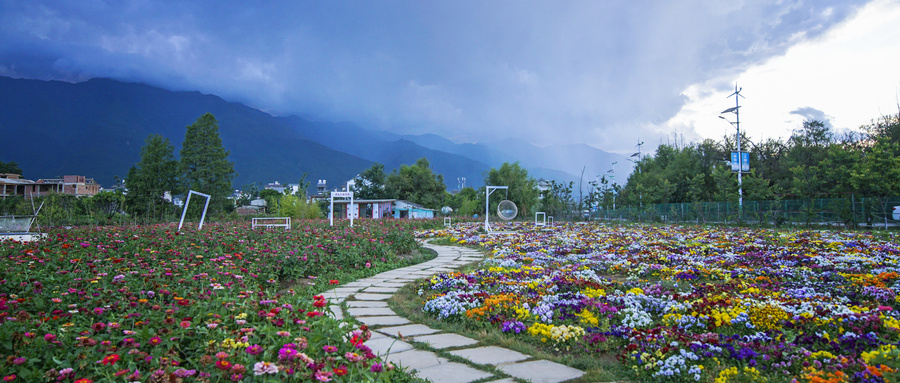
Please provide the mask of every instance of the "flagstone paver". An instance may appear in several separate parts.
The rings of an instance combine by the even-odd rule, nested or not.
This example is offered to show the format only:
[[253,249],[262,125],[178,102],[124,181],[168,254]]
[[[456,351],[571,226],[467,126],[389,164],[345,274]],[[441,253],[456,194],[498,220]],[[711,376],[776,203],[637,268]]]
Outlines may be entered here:
[[356,307],[347,309],[348,314],[355,317],[360,316],[395,316],[396,314],[394,311],[387,307]]
[[483,347],[462,349],[454,351],[450,351],[451,354],[464,358],[478,364],[484,364],[497,365],[511,363],[525,360],[530,358],[530,356],[511,350],[495,346],[487,346]]
[[432,352],[417,350],[416,349],[396,353],[392,353],[384,359],[388,362],[397,364],[407,368],[418,370],[442,364],[448,363],[450,360],[438,356]]
[[400,289],[397,287],[389,287],[373,286],[362,290],[368,293],[393,293],[398,291]]
[[[413,324],[407,319],[396,315],[386,302],[399,288],[418,279],[427,278],[437,274],[451,272],[464,265],[481,260],[483,256],[480,252],[470,249],[424,244],[438,253],[437,258],[421,264],[385,272],[331,289],[323,293],[331,302],[335,317],[341,319],[350,315],[371,328],[371,338],[364,343],[388,362],[397,364],[414,372],[419,377],[437,383],[466,383],[493,378],[492,383],[511,383],[515,380],[505,376],[511,376],[536,383],[560,382],[577,378],[583,375],[582,371],[546,360],[530,360],[531,356],[501,347],[491,346],[478,347],[478,341],[458,334],[444,333],[421,324]],[[508,375],[482,370],[462,363],[452,362],[434,352],[416,349],[409,341],[422,342],[437,350],[452,349],[449,353],[466,359],[478,365],[494,365]],[[338,305],[342,302],[346,309],[345,314]]]
[[553,383],[562,382],[580,377],[585,373],[574,368],[550,361],[544,360],[536,360],[527,362],[501,365],[497,367],[508,374],[517,378],[527,379],[534,383]]
[[421,378],[429,380],[436,383],[466,383],[491,377],[494,374],[473,368],[464,364],[453,362],[442,364],[422,369],[418,371],[417,376]]
[[368,317],[357,317],[356,319],[361,322],[369,326],[399,325],[406,324],[410,323],[410,321],[404,318],[397,316],[370,316]]
[[436,349],[442,349],[455,347],[470,346],[479,343],[475,340],[461,335],[450,333],[446,333],[444,334],[440,334],[416,336],[413,340],[420,342],[426,343],[430,346]]
[[409,343],[389,337],[383,337],[385,338],[370,339],[364,343],[375,353],[381,355],[392,353],[396,353],[405,351],[412,350],[413,346]]
[[392,294],[385,294],[365,293],[359,293],[354,295],[356,300],[367,300],[371,301],[380,300],[386,300],[390,298]]
[[410,324],[408,325],[396,326],[376,329],[376,331],[383,333],[389,336],[398,337],[402,336],[404,337],[408,336],[425,335],[437,333],[440,330],[432,329],[422,324]]

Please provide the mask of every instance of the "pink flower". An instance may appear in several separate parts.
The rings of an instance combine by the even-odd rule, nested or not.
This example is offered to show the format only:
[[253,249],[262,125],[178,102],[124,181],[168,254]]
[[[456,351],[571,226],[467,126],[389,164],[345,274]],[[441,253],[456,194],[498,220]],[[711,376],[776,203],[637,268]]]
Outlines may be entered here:
[[13,381],[18,377],[14,374],[6,376],[3,379],[4,382],[9,382]]
[[56,336],[49,333],[44,336],[45,341],[51,342],[56,340]]
[[343,356],[349,361],[353,363],[361,362],[361,361],[365,360],[365,357],[356,353],[352,352],[348,352]]
[[314,375],[316,380],[324,382],[328,382],[331,381],[332,372],[328,372],[323,370],[318,370],[320,371],[316,371],[315,375]]
[[278,374],[278,367],[274,363],[268,362],[257,362],[254,366],[253,370],[255,375],[274,374]]
[[190,327],[191,326],[191,322],[189,321],[181,321],[179,325],[181,326],[179,327],[185,328],[185,329]]
[[330,345],[325,345],[324,347],[323,345],[323,350],[327,353],[333,353],[338,351],[337,347]]

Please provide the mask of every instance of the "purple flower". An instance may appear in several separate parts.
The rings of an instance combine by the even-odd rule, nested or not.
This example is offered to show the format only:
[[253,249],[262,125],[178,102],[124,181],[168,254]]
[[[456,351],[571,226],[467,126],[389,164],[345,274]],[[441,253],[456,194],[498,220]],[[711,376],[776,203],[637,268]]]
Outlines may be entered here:
[[253,355],[257,355],[263,352],[264,351],[262,347],[257,344],[253,344],[255,345],[249,346],[247,347],[245,351],[250,354]]

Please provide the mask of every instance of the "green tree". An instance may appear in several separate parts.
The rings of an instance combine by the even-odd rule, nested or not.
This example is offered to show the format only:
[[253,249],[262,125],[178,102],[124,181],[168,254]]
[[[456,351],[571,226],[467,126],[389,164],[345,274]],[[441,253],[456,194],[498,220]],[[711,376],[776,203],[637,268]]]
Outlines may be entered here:
[[416,161],[416,164],[408,166],[402,164],[400,169],[392,172],[387,178],[386,183],[386,187],[396,191],[397,198],[420,204],[428,208],[435,209],[440,209],[443,202],[444,193],[446,189],[442,175],[433,172],[427,159],[423,157]]
[[280,200],[284,195],[284,194],[272,189],[264,189],[259,192],[259,198],[266,200],[266,207],[267,213],[276,213],[279,205],[278,204]]
[[193,190],[211,195],[210,209],[214,212],[224,211],[226,198],[232,192],[232,182],[235,175],[233,163],[228,160],[229,152],[225,150],[219,135],[218,122],[212,114],[208,113],[200,117],[192,124],[187,127],[183,144],[180,152],[181,160],[180,165],[183,183],[185,190]]
[[572,195],[572,191],[575,183],[571,181],[567,184],[561,183],[551,180],[550,182],[549,189],[545,191],[541,203],[542,208],[546,214],[558,218],[571,219],[575,210],[577,209],[576,203]]
[[355,183],[352,188],[355,198],[362,199],[387,199],[396,197],[396,192],[386,185],[387,177],[384,171],[384,167],[381,163],[376,163],[355,177]]
[[90,200],[93,205],[93,209],[99,213],[104,215],[109,218],[122,211],[124,204],[125,206],[126,196],[119,190],[114,191],[102,191],[91,197]]
[[6,173],[22,175],[22,170],[18,164],[14,161],[6,162],[0,161],[0,174]]
[[900,195],[900,171],[900,158],[892,154],[900,151],[900,145],[890,142],[890,137],[882,137],[876,141],[872,147],[863,153],[861,158],[851,173],[851,183],[853,187],[865,195],[876,199],[879,203],[885,224],[886,226],[889,214],[888,206],[889,197]]
[[[503,163],[499,169],[492,168],[489,170],[485,179],[485,184],[495,186],[508,186],[506,198],[516,204],[522,216],[528,216],[538,203],[539,193],[537,189],[537,181],[533,178],[529,176],[527,170],[521,167],[518,162],[513,163]],[[491,204],[490,211],[495,211],[497,206],[502,199],[495,199]]]
[[177,181],[178,163],[174,158],[174,148],[168,139],[156,134],[150,134],[146,140],[141,152],[141,160],[129,170],[125,183],[128,190],[126,201],[129,213],[135,216],[153,220],[162,220],[170,209],[171,203],[163,199],[165,192],[177,193]]
[[321,218],[322,214],[317,204],[307,202],[305,198],[295,195],[284,195],[275,202],[275,214],[278,216],[285,216],[297,219],[312,219]]
[[473,214],[484,210],[483,206],[481,206],[479,197],[483,198],[483,192],[480,196],[478,191],[471,187],[465,187],[454,195],[452,195],[446,200],[448,201],[447,205],[453,208],[456,215],[467,217],[472,216]]

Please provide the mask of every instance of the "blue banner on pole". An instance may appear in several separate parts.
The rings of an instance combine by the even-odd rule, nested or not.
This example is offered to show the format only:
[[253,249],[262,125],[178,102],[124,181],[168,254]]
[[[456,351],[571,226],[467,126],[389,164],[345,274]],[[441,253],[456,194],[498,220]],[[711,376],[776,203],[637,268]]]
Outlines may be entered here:
[[739,168],[743,172],[749,172],[749,152],[740,152],[740,156],[736,150],[731,153],[731,169],[733,172],[737,172]]

